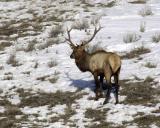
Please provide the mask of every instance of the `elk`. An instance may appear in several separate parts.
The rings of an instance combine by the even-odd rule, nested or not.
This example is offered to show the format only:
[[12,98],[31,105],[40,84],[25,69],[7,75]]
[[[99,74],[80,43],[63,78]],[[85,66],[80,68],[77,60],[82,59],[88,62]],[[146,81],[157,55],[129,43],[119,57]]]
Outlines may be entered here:
[[[121,67],[121,61],[120,56],[119,56],[115,53],[111,52],[107,52],[104,50],[100,50],[93,53],[88,53],[85,49],[86,45],[94,39],[94,38],[98,31],[99,32],[102,27],[97,27],[99,28],[95,27],[93,35],[87,40],[82,41],[80,45],[75,45],[71,40],[70,31],[71,33],[72,28],[69,30],[68,28],[67,31],[68,38],[66,38],[66,41],[68,41],[68,43],[73,51],[71,55],[70,54],[70,58],[75,59],[75,62],[80,71],[84,72],[88,71],[92,73],[94,77],[96,87],[95,90],[95,100],[97,100],[101,97],[103,96],[100,88],[101,83],[103,86],[103,80],[105,76],[106,81],[107,91],[105,99],[106,100],[102,103],[104,104],[108,103],[109,99],[110,99],[110,95],[112,87],[114,86],[115,90],[115,100],[116,100],[115,104],[116,104],[120,101],[118,100],[119,84],[119,75]],[[111,82],[111,78],[113,75],[115,84],[112,84]],[[100,80],[99,78],[100,76]]]

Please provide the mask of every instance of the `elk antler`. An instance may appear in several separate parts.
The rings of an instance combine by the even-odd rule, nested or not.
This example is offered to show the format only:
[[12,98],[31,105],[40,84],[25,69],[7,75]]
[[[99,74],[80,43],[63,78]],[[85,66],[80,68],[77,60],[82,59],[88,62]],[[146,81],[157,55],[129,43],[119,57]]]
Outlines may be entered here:
[[85,45],[92,41],[97,33],[101,30],[102,27],[100,25],[99,28],[95,27],[94,32],[92,36],[89,40],[85,40],[81,43],[84,45]]
[[71,33],[72,27],[69,31],[67,27],[67,32],[68,38],[66,38],[65,37],[66,41],[70,42],[68,43],[71,47],[72,48],[76,47],[75,46],[71,40],[70,31]]

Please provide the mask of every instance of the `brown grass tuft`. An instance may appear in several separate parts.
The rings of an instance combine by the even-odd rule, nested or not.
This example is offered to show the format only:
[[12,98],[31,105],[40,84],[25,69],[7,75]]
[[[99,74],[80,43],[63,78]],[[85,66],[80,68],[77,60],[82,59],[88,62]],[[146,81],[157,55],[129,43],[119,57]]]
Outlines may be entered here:
[[150,49],[146,48],[142,46],[139,48],[134,49],[125,55],[121,56],[122,59],[130,59],[138,57],[143,54],[149,53],[150,51]]
[[144,4],[148,1],[146,0],[135,0],[127,3],[136,4]]
[[7,47],[11,46],[13,44],[9,42],[1,42],[0,45],[0,51],[2,51]]
[[40,106],[49,105],[51,107],[52,107],[58,104],[65,104],[70,105],[76,101],[76,100],[80,98],[84,95],[85,95],[85,93],[71,92],[64,92],[58,91],[54,93],[37,92],[35,95],[35,93],[31,93],[28,91],[24,91],[23,88],[20,92],[19,90],[18,92],[21,98],[22,99],[20,104],[18,105],[21,107],[27,106],[36,107]]
[[8,57],[7,64],[13,65],[11,66],[15,67],[22,65],[16,60],[16,55],[14,54],[10,54],[9,59]]
[[120,94],[123,95],[127,96],[124,102],[122,103],[127,104],[142,105],[146,105],[150,103],[153,104],[154,104],[158,102],[155,98],[155,96],[159,95],[160,94],[160,90],[156,88],[154,88],[152,87],[153,81],[154,80],[148,77],[143,81],[138,82],[120,81],[120,84],[122,88],[120,91]]

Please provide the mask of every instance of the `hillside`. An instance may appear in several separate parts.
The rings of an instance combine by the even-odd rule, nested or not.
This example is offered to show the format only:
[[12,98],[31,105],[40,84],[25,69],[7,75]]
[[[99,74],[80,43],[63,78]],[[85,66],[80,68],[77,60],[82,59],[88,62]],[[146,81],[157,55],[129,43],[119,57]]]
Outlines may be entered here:
[[[66,0],[1,0],[0,3],[0,94],[0,128],[92,128],[160,128],[160,34],[160,0]],[[109,103],[103,106],[104,97],[97,101],[93,100],[95,96],[94,91],[95,86],[93,76],[88,72],[82,73],[75,64],[74,60],[70,58],[72,50],[65,40],[67,28],[74,28],[71,32],[71,37],[75,44],[80,44],[82,40],[87,39],[92,36],[95,27],[101,25],[103,28],[97,34],[95,38],[88,46],[88,51],[92,52],[98,49],[103,49],[111,52],[115,52],[121,56],[122,60],[122,67],[120,75],[120,103],[115,106],[113,94]]]

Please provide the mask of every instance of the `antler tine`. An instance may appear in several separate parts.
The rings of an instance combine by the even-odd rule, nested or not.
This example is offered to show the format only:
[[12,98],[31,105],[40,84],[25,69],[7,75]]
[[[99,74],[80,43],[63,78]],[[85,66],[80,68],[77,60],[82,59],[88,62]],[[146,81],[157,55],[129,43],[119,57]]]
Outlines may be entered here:
[[99,25],[99,28],[95,27],[94,32],[92,36],[89,40],[85,41],[83,41],[83,45],[84,43],[85,45],[92,41],[97,33],[103,28]]
[[69,44],[70,45],[73,47],[75,46],[71,40],[70,31],[71,33],[72,28],[70,29],[67,28],[67,32],[68,38],[65,38],[67,42],[68,40]]

